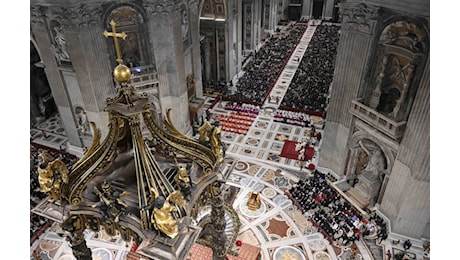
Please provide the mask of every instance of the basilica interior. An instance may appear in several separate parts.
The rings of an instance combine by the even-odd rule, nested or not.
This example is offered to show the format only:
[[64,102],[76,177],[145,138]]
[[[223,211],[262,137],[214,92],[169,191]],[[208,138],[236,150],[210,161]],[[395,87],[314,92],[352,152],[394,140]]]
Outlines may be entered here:
[[31,0],[30,9],[30,259],[72,260],[77,259],[239,259],[244,260],[325,259],[430,259],[430,6],[427,0],[382,1],[330,0],[135,0],[112,1],[92,0],[65,1]]

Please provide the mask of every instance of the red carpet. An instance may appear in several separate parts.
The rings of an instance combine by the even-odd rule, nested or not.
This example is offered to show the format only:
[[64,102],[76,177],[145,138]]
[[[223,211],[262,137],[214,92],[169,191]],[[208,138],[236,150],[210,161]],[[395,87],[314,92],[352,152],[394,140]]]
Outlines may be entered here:
[[[280,156],[283,157],[295,160],[299,160],[298,159],[299,152],[295,150],[296,144],[299,143],[295,141],[285,140]],[[307,161],[313,158],[314,152],[314,148],[310,146],[308,146],[305,150],[305,156],[304,161]]]

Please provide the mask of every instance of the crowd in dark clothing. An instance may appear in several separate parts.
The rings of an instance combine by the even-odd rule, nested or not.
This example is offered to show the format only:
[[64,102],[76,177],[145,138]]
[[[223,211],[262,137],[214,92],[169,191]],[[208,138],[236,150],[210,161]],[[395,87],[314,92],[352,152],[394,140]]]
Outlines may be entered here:
[[288,191],[289,196],[300,209],[309,217],[313,224],[326,234],[331,239],[342,245],[348,245],[363,236],[374,235],[378,233],[381,229],[386,231],[386,223],[379,217],[375,215],[370,219],[366,219],[351,203],[346,200],[332,187],[328,183],[326,179],[326,175],[315,169],[310,177],[305,180],[301,180]]
[[387,225],[385,220],[377,214],[374,212],[372,212],[369,217],[369,220],[375,222],[377,226],[379,226],[380,227],[378,231],[377,232],[377,236],[380,241],[384,240],[388,237],[387,230]]
[[326,25],[320,24],[316,29],[302,59],[286,94],[280,106],[296,108],[308,111],[321,112],[325,112],[327,104],[327,100],[331,83],[333,78],[335,60],[339,38],[339,26],[335,25]]
[[[42,148],[31,144],[30,147],[30,210],[36,207],[41,201],[47,197],[47,194],[40,191],[40,186],[38,180],[38,173],[37,169],[39,165],[39,161],[38,157],[41,152],[45,151],[55,159],[59,159],[66,164],[70,172],[72,166],[78,159],[73,155],[62,152],[56,150]],[[42,231],[42,228],[50,221],[44,217],[30,212],[30,235],[31,239],[37,232]]]
[[242,77],[238,79],[236,92],[229,97],[234,98],[244,101],[245,100],[254,101],[258,103],[262,103],[281,72],[284,68],[284,66],[308,25],[304,23],[297,23],[290,26],[288,35],[284,35],[281,33],[274,36],[270,37],[260,49],[259,51],[255,52],[253,59],[247,63],[243,69],[244,73]]
[[229,87],[231,87],[231,83],[228,83],[224,81],[207,81],[205,85],[204,84],[205,92],[210,94],[212,93],[216,93],[222,95],[231,95]]

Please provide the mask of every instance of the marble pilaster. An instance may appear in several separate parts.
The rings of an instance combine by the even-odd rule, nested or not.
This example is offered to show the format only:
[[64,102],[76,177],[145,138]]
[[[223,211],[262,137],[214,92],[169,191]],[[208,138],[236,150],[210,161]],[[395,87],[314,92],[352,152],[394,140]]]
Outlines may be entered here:
[[332,19],[333,17],[334,4],[334,0],[326,0],[325,6],[324,7],[325,9],[323,13],[323,19],[328,20]]
[[424,235],[425,229],[430,221],[430,183],[428,182],[413,179],[414,172],[408,166],[397,160],[394,166],[379,209],[386,216],[390,219],[392,232],[413,237],[420,237]]
[[195,78],[195,94],[197,98],[203,98],[203,88],[201,64],[200,47],[199,21],[199,16],[198,1],[194,0],[189,2],[190,18],[190,34],[192,38],[192,48],[191,52],[192,58],[192,66],[193,74]]
[[44,65],[45,71],[52,94],[62,120],[65,123],[64,126],[65,131],[70,144],[81,147],[81,141],[78,134],[72,111],[72,106],[66,90],[66,86],[62,72],[64,70],[71,70],[71,68],[67,67],[58,66],[58,63],[50,46],[53,44],[50,39],[52,39],[51,34],[47,26],[48,22],[47,15],[50,9],[42,6],[31,6],[31,12],[32,16],[31,21],[31,30],[34,36],[36,43],[36,47],[39,51],[42,61]]
[[159,83],[159,95],[163,115],[170,108],[174,110],[178,109],[178,104],[185,104],[181,111],[174,113],[173,122],[180,131],[185,132],[190,126],[189,113],[183,111],[188,111],[188,101],[185,70],[184,65],[182,34],[180,15],[179,1],[156,1],[150,0],[144,2],[144,7],[149,18],[147,22],[148,30],[150,32],[149,39],[152,45],[155,56],[155,63],[157,68]]
[[[378,9],[363,4],[349,3],[343,3],[342,8],[344,15],[344,20],[337,52],[333,84],[331,90],[331,96],[328,109],[327,122],[324,133],[324,138],[319,165],[323,167],[332,169],[342,175],[345,168],[346,159],[348,151],[347,147],[349,138],[351,135],[353,123],[353,119],[352,115],[349,111],[351,104],[351,100],[357,97],[360,93],[360,88],[366,73],[369,56],[372,55],[371,45],[376,21],[376,14]],[[357,15],[365,16],[361,20],[356,20]]]
[[310,19],[311,17],[312,8],[313,2],[312,0],[303,0],[302,9],[301,18],[306,19]]

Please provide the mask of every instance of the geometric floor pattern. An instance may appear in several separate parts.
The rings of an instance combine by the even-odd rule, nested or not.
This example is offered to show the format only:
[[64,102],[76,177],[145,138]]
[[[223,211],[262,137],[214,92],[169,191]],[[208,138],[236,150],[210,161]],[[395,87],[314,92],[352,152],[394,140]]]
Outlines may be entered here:
[[[300,179],[304,178],[310,171],[304,168],[301,170],[296,160],[279,157],[284,140],[301,140],[303,136],[308,135],[310,128],[290,125],[273,121],[262,112],[254,121],[246,135],[223,132],[223,140],[227,145],[227,149],[225,163],[235,163],[235,167],[226,184],[230,187],[234,187],[237,193],[233,202],[233,208],[238,212],[242,226],[237,240],[241,240],[245,244],[260,248],[261,259],[350,259],[347,254],[354,254],[357,259],[374,259],[371,255],[372,247],[367,246],[361,242],[357,242],[355,248],[338,248],[330,244],[324,237],[291,202],[284,192]],[[126,259],[130,247],[122,239],[113,238],[107,241],[101,232],[97,233],[86,231],[88,245],[97,259]],[[67,242],[53,231],[58,226],[53,226],[50,231],[45,233],[30,248],[31,260],[35,249],[41,252],[41,259],[64,260],[72,260],[71,248]],[[252,212],[245,207],[248,195],[252,191],[258,191],[261,196],[263,210]],[[395,246],[388,243],[385,248],[379,250],[385,252],[392,249],[393,255],[403,250],[401,246]],[[407,252],[407,257],[412,256],[421,257],[421,252]],[[213,108],[212,116],[228,112]],[[316,129],[322,129],[322,120],[316,120]],[[321,142],[314,146],[316,153],[320,148]],[[312,159],[312,163],[316,164],[318,158],[316,154]],[[232,252],[238,252],[239,247],[235,244]],[[37,134],[39,139],[42,134],[37,129]],[[209,104],[214,101],[210,99],[204,103]]]

